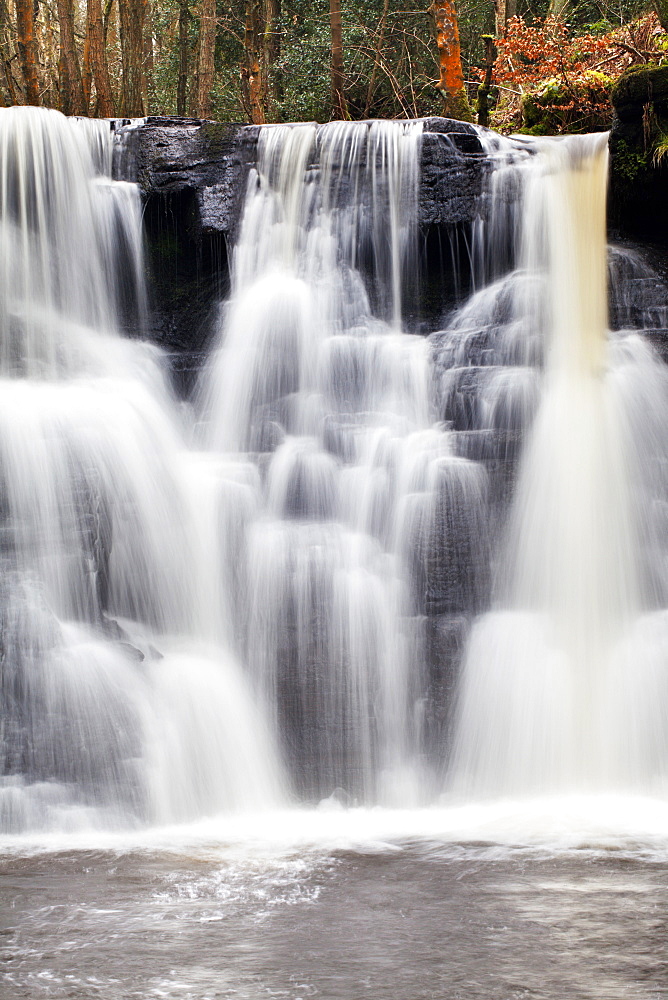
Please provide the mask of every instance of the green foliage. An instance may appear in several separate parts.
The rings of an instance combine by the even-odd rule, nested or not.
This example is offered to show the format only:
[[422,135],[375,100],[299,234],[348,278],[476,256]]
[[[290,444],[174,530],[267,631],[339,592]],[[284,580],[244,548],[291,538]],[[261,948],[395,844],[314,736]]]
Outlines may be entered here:
[[[330,109],[330,43],[329,6],[322,0],[310,4],[301,0],[292,0],[283,4],[282,13],[278,26],[280,37],[280,56],[273,72],[280,81],[279,95],[272,104],[272,117],[278,121],[325,121],[329,119]],[[342,18],[345,12],[342,3]]]
[[614,153],[614,169],[615,177],[622,187],[628,185],[635,185],[645,179],[650,167],[650,160],[647,155],[641,152],[622,139],[616,143]]
[[652,162],[655,167],[660,168],[658,167],[668,166],[668,135],[664,134],[661,134],[654,147],[652,158]]

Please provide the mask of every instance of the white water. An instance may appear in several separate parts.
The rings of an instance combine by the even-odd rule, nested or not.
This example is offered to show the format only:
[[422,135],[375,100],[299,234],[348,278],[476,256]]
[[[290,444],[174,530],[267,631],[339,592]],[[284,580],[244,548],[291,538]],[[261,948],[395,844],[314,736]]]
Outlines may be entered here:
[[[208,444],[224,451],[229,462],[258,467],[249,526],[245,528],[246,566],[242,604],[247,615],[242,644],[262,702],[272,707],[286,757],[292,760],[300,793],[319,796],[340,788],[360,800],[411,803],[421,794],[419,700],[423,691],[408,565],[415,555],[405,544],[426,537],[440,478],[457,477],[459,466],[441,429],[431,427],[428,344],[401,331],[402,294],[414,256],[420,124],[377,124],[270,127],[260,133],[257,172],[251,172],[241,233],[234,260],[232,299],[226,308],[203,399]],[[374,282],[367,287],[358,268],[362,258],[374,272]]]
[[[176,843],[173,825],[217,817],[183,835],[207,840],[354,843],[414,836],[578,845],[589,834],[598,844],[661,840],[668,755],[666,493],[666,376],[638,335],[606,336],[604,138],[540,144],[536,156],[512,145],[492,179],[473,254],[483,284],[496,274],[495,248],[516,249],[517,269],[481,288],[431,340],[405,333],[402,319],[415,294],[419,122],[267,127],[260,132],[257,171],[251,171],[232,284],[198,403],[197,426],[172,397],[159,351],[118,331],[140,332],[144,304],[138,195],[134,186],[110,181],[111,141],[104,124],[67,122],[54,112],[0,111],[3,194],[0,213],[2,329],[0,452],[2,498],[3,627],[0,828],[5,834],[89,837],[92,830],[155,827]],[[509,512],[503,484],[524,428],[529,430]],[[275,810],[268,826],[260,811],[326,798],[321,811]],[[470,622],[454,728],[451,688]],[[423,811],[445,791],[475,804]],[[341,803],[401,807],[404,812],[338,808]],[[490,560],[496,576],[494,611],[488,608]]]
[[[216,525],[200,464],[188,456],[158,352],[148,344],[121,339],[117,329],[125,321],[138,333],[144,305],[139,196],[135,188],[97,172],[112,162],[109,123],[78,123],[51,112],[17,108],[0,111],[0,268],[0,474],[2,478],[2,678],[0,826],[3,831],[73,829],[185,820],[227,809],[270,803],[280,798],[280,781],[265,731],[222,626],[210,627],[218,577],[210,556]],[[122,317],[121,303],[134,314]]]
[[[451,780],[457,792],[468,797],[611,789],[665,793],[668,776],[668,640],[663,613],[646,614],[638,543],[643,519],[651,521],[658,498],[633,496],[644,462],[665,461],[665,447],[632,426],[638,405],[665,411],[665,377],[661,366],[633,338],[619,344],[607,340],[605,209],[607,147],[605,135],[540,144],[536,162],[526,165],[521,266],[530,274],[547,273],[542,286],[547,297],[545,368],[540,404],[522,456],[506,537],[500,556],[497,608],[475,624],[464,664]],[[630,378],[645,402],[627,392]],[[635,372],[647,379],[641,390]]]

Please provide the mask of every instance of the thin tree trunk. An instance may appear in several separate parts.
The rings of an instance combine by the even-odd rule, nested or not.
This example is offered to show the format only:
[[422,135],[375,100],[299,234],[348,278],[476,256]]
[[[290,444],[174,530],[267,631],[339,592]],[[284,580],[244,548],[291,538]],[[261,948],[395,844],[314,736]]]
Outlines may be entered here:
[[39,84],[37,72],[37,47],[34,29],[34,17],[32,0],[15,0],[16,17],[19,53],[25,88],[26,104],[39,106]]
[[190,14],[187,0],[179,0],[179,66],[177,86],[177,114],[184,117],[187,112],[188,59],[189,48],[188,41],[188,25]]
[[196,115],[203,119],[211,116],[212,108],[212,95],[214,80],[214,61],[217,19],[216,18],[216,0],[201,0],[196,99]]
[[142,69],[144,52],[143,39],[143,4],[134,0],[119,0],[119,21],[123,83],[122,92],[122,113],[129,117],[140,117],[144,115],[142,76]]
[[107,45],[107,36],[112,13],[114,0],[105,0],[103,20],[103,39],[105,50]]
[[340,0],[330,0],[331,59],[331,93],[332,119],[349,119],[344,93],[344,76],[343,53],[341,9]]
[[483,36],[485,43],[485,72],[483,80],[478,89],[477,98],[477,116],[478,124],[485,127],[489,126],[489,94],[493,71],[494,64],[496,57],[496,49],[493,37],[488,35]]
[[87,31],[84,43],[82,69],[82,82],[84,97],[86,106],[90,111],[93,77],[91,62],[90,41]]
[[12,28],[9,11],[4,0],[0,0],[0,57],[2,61],[2,75],[6,84],[6,93],[1,89],[3,107],[18,103],[16,90],[11,72],[11,66],[13,55],[13,43]]
[[444,112],[446,116],[459,120],[472,121],[473,116],[469,105],[464,85],[457,15],[453,0],[436,0],[431,9],[435,17],[437,45],[439,52],[439,61],[440,77],[436,85],[445,102]]
[[115,107],[104,42],[104,30],[101,0],[87,0],[87,28],[91,65],[94,78],[97,97],[97,112],[100,117],[115,117]]
[[149,114],[154,104],[154,67],[152,6],[150,0],[142,0],[144,9],[143,14],[143,93],[145,112]]
[[246,17],[244,41],[245,61],[241,68],[242,92],[251,121],[255,124],[264,124],[267,120],[267,85],[264,40],[266,25],[262,0],[248,0],[246,8]]
[[506,36],[506,27],[508,20],[515,16],[517,5],[516,0],[494,0],[495,16],[495,32],[498,39]]
[[281,37],[277,26],[281,13],[281,0],[266,0],[265,9],[264,57],[267,91],[267,112],[270,120],[275,120],[275,114],[272,105],[272,99],[282,100],[284,93],[282,72],[275,67],[281,55]]
[[83,115],[88,115],[88,108],[84,93],[80,68],[75,46],[74,25],[74,14],[71,0],[57,0],[57,8],[60,31],[60,42],[62,57],[64,82],[65,86],[63,96],[63,109],[66,114]]

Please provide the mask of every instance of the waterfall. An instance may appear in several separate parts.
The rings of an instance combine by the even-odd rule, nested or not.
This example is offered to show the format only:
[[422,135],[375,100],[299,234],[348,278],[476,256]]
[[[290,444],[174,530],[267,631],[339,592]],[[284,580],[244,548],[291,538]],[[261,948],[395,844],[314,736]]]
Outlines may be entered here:
[[[270,708],[300,794],[318,797],[339,789],[356,801],[408,802],[419,796],[419,702],[423,693],[408,567],[407,531],[422,538],[439,488],[437,468],[454,463],[445,433],[431,427],[428,344],[401,331],[402,300],[414,277],[420,123],[371,123],[267,127],[260,132],[257,169],[251,173],[233,269],[233,290],[201,396],[209,446],[223,451],[233,477],[249,464],[256,470],[252,520],[246,531],[240,645],[262,702]],[[414,528],[419,505],[423,526]]]
[[613,788],[665,794],[668,764],[668,502],[668,379],[648,340],[668,327],[668,297],[635,254],[605,245],[606,135],[520,142],[480,132],[488,171],[470,236],[472,290],[469,299],[444,309],[427,337],[420,300],[419,177],[423,122],[370,122],[260,127],[232,261],[230,295],[220,310],[194,399],[176,400],[165,353],[143,339],[147,312],[140,198],[136,186],[110,177],[115,141],[108,123],[69,121],[56,112],[16,108],[0,110],[0,832],[141,827],[318,802],[413,807],[447,796],[464,799]]
[[[535,322],[538,311],[544,311],[544,368],[540,401],[523,451],[506,533],[501,547],[495,608],[475,624],[463,667],[451,778],[456,790],[466,796],[611,789],[656,790],[668,777],[665,668],[665,612],[649,615],[639,556],[642,521],[653,519],[651,504],[666,501],[637,494],[645,462],[665,461],[665,449],[637,427],[638,398],[626,392],[632,370],[645,371],[644,406],[665,412],[665,378],[661,366],[634,339],[607,338],[605,206],[608,140],[605,134],[540,143],[533,163],[524,163],[524,219],[520,235],[519,264],[525,274],[542,276],[529,315]],[[527,304],[521,284],[512,291],[517,311]]]
[[112,139],[108,122],[71,122],[56,112],[16,108],[0,110],[0,477],[2,484],[0,617],[2,629],[0,675],[0,831],[129,825],[191,819],[220,809],[259,806],[280,797],[280,778],[265,725],[252,703],[246,682],[230,650],[231,642],[213,611],[220,572],[211,562],[217,512],[215,479],[205,465],[186,453],[184,433],[158,351],[147,343],[118,336],[121,325],[141,333],[144,296],[140,203],[136,187],[109,179]]

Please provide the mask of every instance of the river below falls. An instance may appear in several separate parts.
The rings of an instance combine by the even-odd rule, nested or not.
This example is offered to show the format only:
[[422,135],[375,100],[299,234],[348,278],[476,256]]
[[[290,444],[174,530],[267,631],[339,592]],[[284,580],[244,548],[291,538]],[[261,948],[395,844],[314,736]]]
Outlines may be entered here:
[[[196,831],[155,831],[129,839],[45,840],[40,844],[3,843],[0,863],[0,996],[5,1000],[49,998],[207,1000],[260,1000],[264,997],[395,1000],[565,1000],[659,1000],[668,997],[668,853],[664,837],[640,839],[634,821],[651,827],[651,806],[627,802],[625,831],[612,833],[604,802],[597,827],[576,832],[564,804],[562,840],[547,846],[514,847],[510,810],[494,812],[496,834],[505,828],[505,843],[456,842],[458,818],[439,810],[406,814],[402,820],[383,811],[292,811],[289,837],[286,816],[267,817],[259,833],[256,823],[231,825],[214,837],[215,822]],[[476,817],[478,831],[490,830],[490,815]],[[534,808],[535,839],[541,819]],[[664,824],[656,806],[656,830]]]

